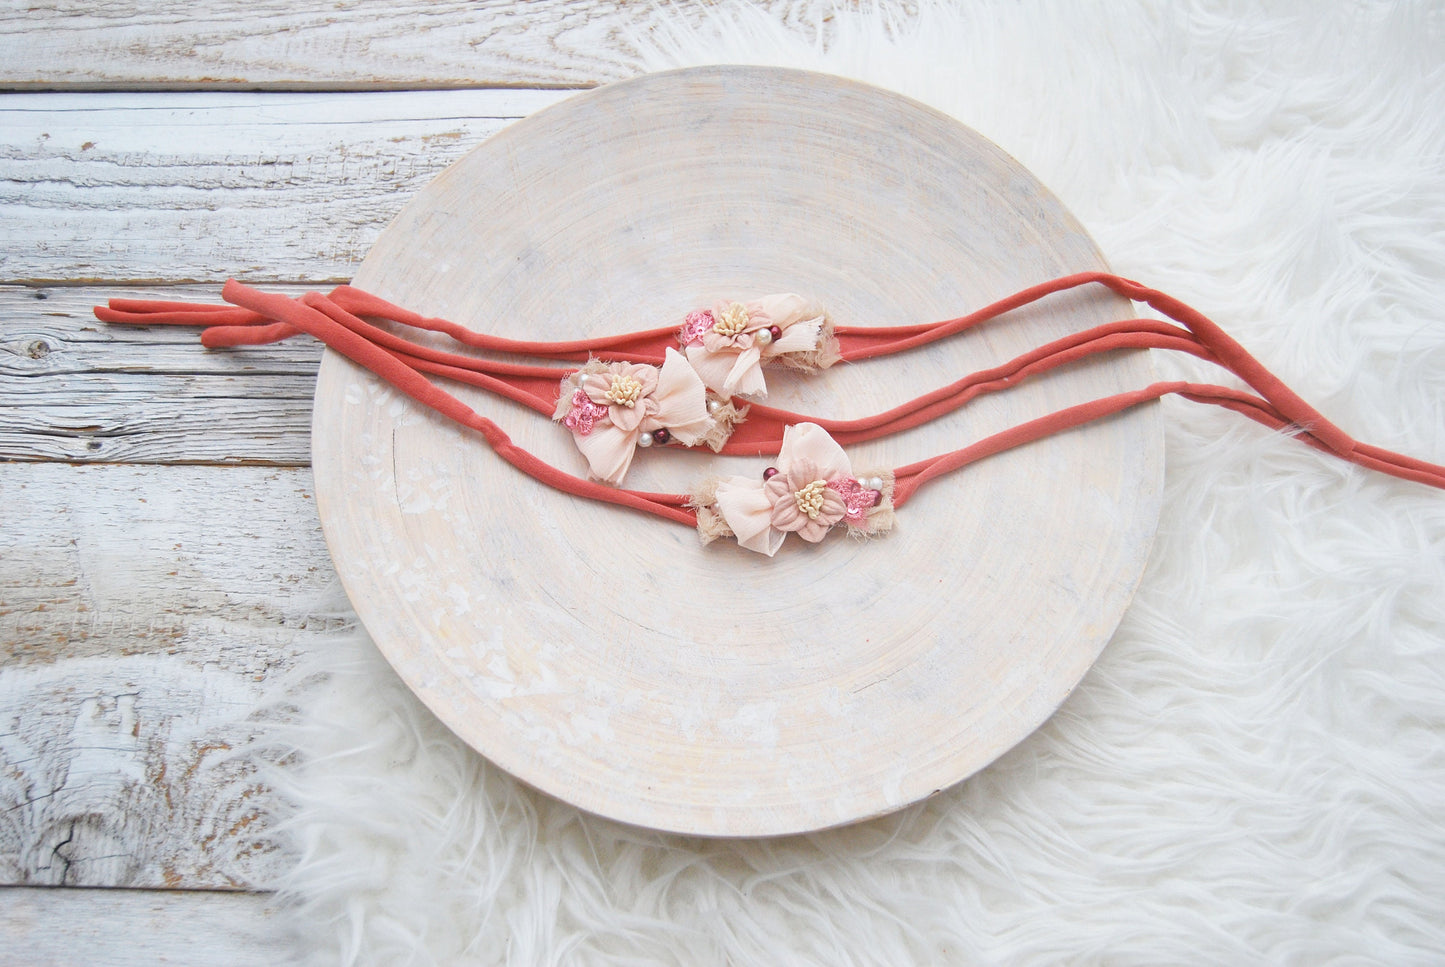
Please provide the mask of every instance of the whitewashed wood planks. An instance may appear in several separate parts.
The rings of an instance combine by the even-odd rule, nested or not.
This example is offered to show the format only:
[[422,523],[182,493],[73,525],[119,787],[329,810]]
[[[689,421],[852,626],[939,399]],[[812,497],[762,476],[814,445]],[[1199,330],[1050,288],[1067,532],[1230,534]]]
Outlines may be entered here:
[[557,92],[502,91],[392,95],[37,95],[4,98],[0,258],[6,279],[59,279],[61,286],[8,285],[0,294],[0,455],[38,463],[0,465],[0,634],[8,656],[0,673],[0,714],[4,719],[0,879],[8,883],[249,888],[267,885],[279,861],[265,819],[274,804],[240,750],[258,729],[257,711],[276,698],[273,685],[303,650],[316,647],[315,625],[302,626],[306,600],[333,580],[303,470],[65,465],[90,461],[169,464],[270,463],[303,467],[308,460],[310,397],[319,349],[308,340],[216,354],[199,348],[194,329],[111,329],[89,318],[89,306],[111,295],[215,300],[216,285],[135,286],[135,280],[222,279],[230,275],[324,284],[342,278],[401,203],[448,162],[511,118],[563,97]]
[[412,194],[468,149],[512,120],[565,97],[565,91],[495,90],[333,94],[210,93],[134,95],[0,94],[0,282],[53,283],[220,280],[233,276],[252,281],[347,281],[389,219]]
[[[189,280],[323,283],[348,278],[386,221],[417,188],[481,137],[565,94],[523,90],[394,95],[136,96],[134,90],[258,88],[305,90],[585,86],[636,72],[636,41],[657,17],[653,4],[562,1],[374,4],[214,2],[126,5],[65,2],[0,8],[0,87],[107,91],[89,98],[0,96],[0,281],[22,283],[0,291],[0,459],[38,461],[0,466],[0,730],[10,744],[0,755],[0,798],[7,806],[0,861],[3,882],[206,887],[264,887],[278,858],[266,836],[265,792],[234,758],[293,656],[321,646],[300,602],[333,577],[316,529],[307,471],[206,467],[82,467],[84,461],[304,464],[308,400],[301,391],[318,350],[303,343],[246,352],[243,363],[189,351],[191,334],[108,332],[86,321],[84,308],[120,283],[157,283],[166,297],[191,298],[210,289],[167,288]],[[264,897],[239,893],[9,888],[0,894],[0,964],[286,963],[299,945]],[[245,514],[224,514],[198,531],[206,495],[244,497]],[[769,2],[780,17],[813,25],[826,21],[826,5]],[[254,572],[219,580],[211,571],[227,561],[248,562]],[[178,492],[186,504],[167,508],[180,533],[153,508]],[[222,688],[197,695],[207,674]],[[118,572],[130,583],[96,588]],[[217,705],[217,690],[241,699]]]
[[[325,0],[295,2],[228,0],[166,0],[142,5],[64,0],[53,4],[12,5],[1,11],[0,72],[13,85],[36,87],[173,87],[380,88],[505,86],[580,87],[626,77],[639,71],[638,43],[659,21],[658,5],[644,0],[412,0],[382,4],[341,4]],[[789,0],[757,0],[780,19],[811,31],[824,30],[831,5]]]
[[7,524],[0,532],[0,638],[7,648],[0,679],[0,883],[233,888],[267,884],[282,862],[266,826],[273,804],[244,746],[271,716],[280,679],[303,649],[316,647],[330,625],[310,613],[334,579],[313,509],[309,471],[302,469],[107,466],[90,468],[0,463],[0,501]]
[[10,887],[0,891],[0,967],[153,967],[157,965],[188,965],[202,967],[282,967],[299,962],[304,942],[280,916],[277,902],[269,896],[231,893],[122,890],[52,890]]
[[[391,215],[441,168],[508,121],[566,96],[566,91],[508,90],[334,95],[324,89],[583,86],[636,72],[635,41],[656,17],[652,4],[533,2],[367,5],[232,2],[132,6],[69,3],[0,9],[0,86],[118,91],[98,96],[0,94],[0,282],[21,283],[0,293],[0,458],[40,461],[0,466],[0,686],[12,742],[46,735],[39,757],[1,756],[0,795],[16,805],[37,789],[43,796],[11,813],[0,849],[0,881],[198,887],[264,886],[277,859],[264,833],[263,792],[211,739],[240,749],[274,683],[297,654],[320,646],[300,602],[333,578],[315,523],[306,470],[75,466],[88,461],[304,464],[313,347],[302,342],[224,357],[189,351],[193,333],[109,333],[85,319],[85,308],[120,284],[154,283],[164,298],[210,297],[212,286],[171,288],[188,280],[322,283],[347,279]],[[0,950],[24,952],[24,963],[280,962],[282,949],[257,898],[206,894],[11,889],[0,901],[13,915],[0,922]],[[138,509],[177,491],[191,502],[166,512],[191,521],[207,494],[245,496],[247,514],[225,516],[164,546],[171,521]],[[148,577],[96,604],[97,560]],[[826,5],[769,2],[778,17],[812,26],[826,22]],[[134,94],[138,89],[316,89],[314,94]],[[195,703],[198,668],[242,701]],[[249,563],[253,573],[220,581],[209,570],[225,561]],[[134,694],[122,663],[156,662]],[[148,777],[155,794],[136,794],[134,776]],[[246,809],[223,813],[238,794]]]
[[[106,325],[95,320],[90,307],[115,297],[218,302],[219,285],[160,287],[115,286],[43,288],[0,286],[0,459],[148,463],[199,463],[304,466],[309,463],[310,413],[321,347],[307,336],[247,349],[209,351],[200,347],[197,329],[166,326],[138,327]],[[277,286],[272,289],[298,295],[306,288]]]

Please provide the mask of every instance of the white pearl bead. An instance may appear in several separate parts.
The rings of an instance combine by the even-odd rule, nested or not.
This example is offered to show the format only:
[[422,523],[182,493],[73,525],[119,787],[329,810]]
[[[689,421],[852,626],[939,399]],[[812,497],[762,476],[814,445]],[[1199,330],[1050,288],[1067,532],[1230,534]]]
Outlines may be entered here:
[[714,399],[708,401],[707,407],[709,412],[714,414],[720,411],[723,407],[723,403],[718,400]]
[[879,477],[875,476],[870,478],[869,478],[866,484],[867,489],[882,491],[883,486],[883,480]]
[[652,446],[654,442],[653,433],[644,431],[640,435],[638,439],[638,445],[645,448]]
[[768,328],[758,330],[755,334],[755,341],[760,345],[767,345],[773,341],[772,333]]

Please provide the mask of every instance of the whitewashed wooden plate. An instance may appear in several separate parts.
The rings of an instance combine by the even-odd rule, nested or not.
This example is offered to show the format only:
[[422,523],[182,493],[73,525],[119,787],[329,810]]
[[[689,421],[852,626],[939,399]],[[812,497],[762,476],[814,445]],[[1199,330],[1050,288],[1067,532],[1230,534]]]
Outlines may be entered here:
[[[772,561],[722,542],[704,548],[687,528],[549,491],[502,463],[477,437],[416,405],[330,352],[317,386],[313,451],[320,517],[341,578],[368,631],[408,685],[459,737],[520,779],[582,808],[633,824],[690,834],[755,836],[811,831],[886,813],[965,779],[1045,722],[1094,661],[1134,593],[1156,527],[1162,475],[1161,422],[1153,406],[992,459],[930,486],[902,511],[895,533],[867,544],[836,537],[817,547],[791,541]],[[416,196],[385,231],[354,282],[411,308],[510,336],[557,339],[667,325],[713,300],[792,290],[820,298],[840,324],[895,324],[949,318],[1042,279],[1105,265],[1093,242],[1058,200],[1012,158],[963,125],[901,96],[827,75],[727,66],[651,75],[586,92],[519,122],[477,147]],[[1128,303],[1099,291],[1063,296],[926,351],[835,368],[822,377],[770,377],[773,401],[804,412],[854,417],[888,407],[1062,334],[1127,314]],[[1098,360],[985,399],[927,427],[852,450],[854,466],[901,465],[1075,402],[1149,383],[1147,353]],[[761,474],[768,461],[653,449],[634,462],[630,487],[684,492],[709,473]],[[457,389],[529,451],[578,474],[586,467],[563,430],[518,406]]]

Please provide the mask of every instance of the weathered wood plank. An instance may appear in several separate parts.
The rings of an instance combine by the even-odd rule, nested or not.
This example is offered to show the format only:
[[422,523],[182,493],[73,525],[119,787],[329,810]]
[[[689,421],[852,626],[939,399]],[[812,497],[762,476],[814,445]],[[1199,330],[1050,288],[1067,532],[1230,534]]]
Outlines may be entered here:
[[0,282],[168,281],[219,280],[234,276],[257,282],[346,281],[384,225],[413,193],[476,143],[513,120],[566,96],[566,92],[500,90],[361,94],[167,94],[137,95],[11,94],[0,99]]
[[304,466],[309,464],[308,434],[314,378],[263,376],[244,378],[193,376],[154,378],[94,374],[83,376],[56,375],[37,381],[0,380],[0,458],[54,460],[76,462],[182,463]]
[[0,644],[0,884],[244,888],[267,884],[285,861],[266,824],[273,802],[256,775],[257,759],[242,751],[262,727],[280,675],[329,628],[309,611],[335,579],[314,512],[309,471],[232,468],[80,467],[0,463]]
[[[298,337],[276,345],[210,352],[200,346],[196,329],[165,326],[144,327],[110,326],[94,320],[90,307],[112,296],[216,302],[217,285],[158,288],[89,287],[40,289],[14,286],[0,287],[0,459],[82,462],[197,463],[299,466],[308,465],[311,403],[321,346],[309,337]],[[297,295],[305,288],[293,286],[274,289]]]
[[[134,372],[202,375],[272,374],[313,375],[322,347],[306,336],[237,351],[207,351],[200,346],[197,327],[110,325],[95,320],[91,309],[111,298],[150,299],[221,304],[218,284],[184,286],[132,287],[56,287],[0,286],[0,375],[20,376]],[[296,296],[316,287],[272,284],[267,290]]]
[[0,889],[0,967],[150,967],[161,964],[227,967],[276,967],[300,962],[305,946],[291,922],[281,913],[274,898],[266,894],[121,890],[64,890],[14,887]]
[[[0,81],[11,87],[76,88],[314,87],[368,89],[412,87],[587,86],[635,74],[641,67],[637,40],[652,30],[662,14],[657,4],[641,0],[410,0],[377,6],[303,0],[298,2],[222,0],[194,3],[170,0],[142,5],[64,0],[11,6],[0,13]],[[810,30],[822,29],[832,5],[800,0],[759,0],[780,19]]]

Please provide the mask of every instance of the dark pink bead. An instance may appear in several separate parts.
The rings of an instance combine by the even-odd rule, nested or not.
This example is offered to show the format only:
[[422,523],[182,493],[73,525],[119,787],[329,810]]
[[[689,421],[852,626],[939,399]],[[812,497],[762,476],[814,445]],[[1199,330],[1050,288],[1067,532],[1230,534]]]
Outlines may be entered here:
[[665,444],[670,441],[670,433],[663,427],[653,431],[653,438],[655,443],[660,445]]
[[770,334],[775,341],[781,338],[782,332],[781,327],[774,325],[769,327]]
[[777,468],[773,467],[769,467],[763,471],[763,478],[765,481],[769,480],[779,472]]

